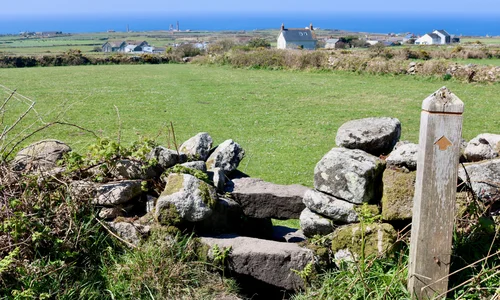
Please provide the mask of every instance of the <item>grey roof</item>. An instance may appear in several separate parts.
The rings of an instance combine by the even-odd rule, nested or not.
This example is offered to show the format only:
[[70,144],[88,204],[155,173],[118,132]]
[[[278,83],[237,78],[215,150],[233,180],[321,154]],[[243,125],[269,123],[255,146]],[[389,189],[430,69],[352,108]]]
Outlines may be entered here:
[[108,41],[107,44],[108,42],[111,46],[112,47],[119,47],[125,42],[123,41]]
[[427,36],[428,34],[431,38],[436,39],[440,39],[442,38],[438,35],[434,33],[428,33]]
[[451,36],[444,30],[435,30],[436,33],[436,31],[444,35],[445,36]]
[[316,40],[315,38],[315,34],[309,29],[285,29],[281,31],[285,40],[289,42],[292,41],[312,41]]

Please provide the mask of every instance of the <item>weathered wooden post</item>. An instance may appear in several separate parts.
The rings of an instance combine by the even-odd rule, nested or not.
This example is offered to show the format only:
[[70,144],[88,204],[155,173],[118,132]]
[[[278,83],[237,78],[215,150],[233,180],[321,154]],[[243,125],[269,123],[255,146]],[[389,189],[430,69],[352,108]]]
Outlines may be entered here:
[[419,146],[413,212],[409,264],[409,275],[408,288],[414,299],[433,299],[437,296],[447,291],[454,220],[457,178],[462,127],[463,102],[445,87],[443,87],[424,100],[422,106],[419,140]]

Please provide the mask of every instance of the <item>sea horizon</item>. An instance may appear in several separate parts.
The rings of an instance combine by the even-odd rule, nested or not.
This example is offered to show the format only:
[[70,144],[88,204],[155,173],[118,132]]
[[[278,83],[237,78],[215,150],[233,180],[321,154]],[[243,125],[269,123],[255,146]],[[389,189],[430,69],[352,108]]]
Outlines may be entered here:
[[18,16],[8,15],[0,15],[0,34],[17,34],[21,32],[61,31],[65,33],[80,33],[103,32],[110,30],[118,32],[125,32],[127,28],[131,31],[156,31],[169,30],[171,24],[175,29],[179,21],[179,30],[206,31],[247,31],[269,29],[279,29],[282,23],[289,28],[305,27],[312,23],[315,28],[359,32],[388,34],[389,33],[411,33],[422,35],[437,29],[443,29],[451,34],[459,36],[500,36],[500,13],[483,14],[479,15],[457,14],[426,14],[390,13],[317,13],[310,12],[302,13],[259,13],[220,13],[190,14],[180,13],[123,14],[69,15],[47,15],[43,16],[29,15]]

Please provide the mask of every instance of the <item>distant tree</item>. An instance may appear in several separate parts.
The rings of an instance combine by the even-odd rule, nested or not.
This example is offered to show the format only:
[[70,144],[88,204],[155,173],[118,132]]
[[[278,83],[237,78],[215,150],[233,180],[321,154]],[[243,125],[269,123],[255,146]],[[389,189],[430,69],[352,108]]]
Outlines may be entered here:
[[352,40],[351,40],[350,44],[352,47],[361,48],[365,48],[370,46],[370,44],[366,42],[366,41],[362,39],[357,38]]
[[415,44],[416,39],[415,38],[411,38],[405,41],[407,42],[404,43],[409,44]]
[[193,57],[201,54],[202,50],[198,48],[191,44],[182,44],[180,45],[174,49],[173,53],[183,58],[186,57]]
[[248,42],[248,46],[252,48],[270,48],[271,46],[271,44],[266,40],[262,38],[253,38]]
[[228,51],[234,47],[238,45],[238,43],[233,39],[221,39],[209,44],[208,48],[208,52],[211,53],[223,53]]

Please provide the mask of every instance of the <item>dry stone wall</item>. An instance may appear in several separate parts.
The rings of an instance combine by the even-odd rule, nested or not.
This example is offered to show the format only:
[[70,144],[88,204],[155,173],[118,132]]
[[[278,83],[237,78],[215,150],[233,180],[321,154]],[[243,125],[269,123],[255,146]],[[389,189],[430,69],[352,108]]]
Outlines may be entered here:
[[[182,144],[179,151],[160,146],[151,150],[144,161],[121,157],[107,172],[103,183],[91,180],[96,174],[103,175],[98,168],[88,170],[82,177],[68,184],[73,198],[86,198],[95,205],[100,218],[108,224],[109,228],[133,245],[139,245],[151,229],[157,226],[176,227],[183,230],[189,229],[204,237],[205,244],[234,247],[230,257],[236,263],[230,266],[234,274],[248,275],[268,284],[287,290],[303,288],[303,283],[290,269],[301,270],[309,263],[317,262],[320,256],[299,245],[285,245],[316,236],[330,235],[331,243],[328,250],[336,259],[354,259],[360,255],[360,236],[365,238],[365,254],[388,255],[398,233],[393,225],[411,220],[411,215],[418,145],[400,141],[401,123],[395,118],[368,118],[348,122],[340,127],[336,139],[337,147],[330,150],[317,164],[314,171],[314,188],[295,185],[279,185],[248,177],[236,169],[246,153],[236,141],[228,140],[214,148],[212,139],[208,133],[199,133]],[[481,201],[489,204],[500,203],[500,134],[482,134],[464,145],[463,158],[466,162],[459,172],[459,184],[470,188]],[[44,176],[56,176],[65,171],[56,162],[72,149],[60,141],[44,140],[33,144],[20,151],[11,164],[14,172],[29,172]],[[271,219],[290,219],[299,219],[303,235],[286,232],[287,237],[274,234]],[[157,165],[151,165],[148,160],[154,160]]]

